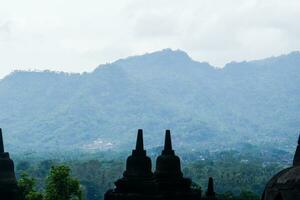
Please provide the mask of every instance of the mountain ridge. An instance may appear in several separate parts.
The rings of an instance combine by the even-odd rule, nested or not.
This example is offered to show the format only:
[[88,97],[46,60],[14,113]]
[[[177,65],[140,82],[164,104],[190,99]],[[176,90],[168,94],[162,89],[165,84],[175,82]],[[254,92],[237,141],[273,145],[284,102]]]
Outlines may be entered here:
[[33,151],[42,147],[50,151],[56,151],[57,146],[66,150],[88,150],[84,147],[100,150],[124,148],[131,144],[130,136],[134,138],[135,133],[138,128],[145,128],[145,138],[149,143],[149,147],[159,146],[164,129],[170,128],[175,133],[174,138],[179,147],[186,148],[190,145],[196,145],[198,149],[210,149],[217,145],[219,149],[226,148],[232,148],[237,144],[244,142],[260,145],[269,144],[278,144],[278,148],[288,147],[293,148],[289,142],[294,140],[300,125],[300,90],[297,85],[300,81],[300,54],[296,52],[278,58],[272,58],[251,62],[234,63],[224,68],[216,68],[204,62],[193,61],[185,52],[179,50],[175,51],[169,49],[149,54],[120,59],[112,63],[101,65],[92,72],[78,74],[46,71],[42,72],[15,72],[0,81],[0,124],[7,135],[8,148],[20,148],[20,151]]
[[206,64],[211,67],[215,69],[224,69],[229,65],[235,64],[250,63],[256,63],[261,61],[278,59],[285,58],[291,56],[295,56],[296,58],[300,57],[300,51],[296,50],[288,53],[277,56],[273,56],[257,59],[251,60],[235,61],[231,61],[225,64],[224,65],[223,67],[219,67],[212,65],[207,61],[201,61],[195,60],[188,55],[184,50],[179,49],[173,50],[171,48],[167,48],[158,51],[150,52],[144,54],[129,56],[122,58],[116,60],[110,63],[101,64],[96,67],[95,68],[92,72],[68,72],[64,71],[48,70],[37,70],[39,69],[33,70],[15,70],[8,74],[2,78],[0,78],[0,81],[11,75],[15,74],[16,73],[22,73],[27,72],[31,73],[46,72],[61,74],[61,73],[69,75],[81,75],[87,73],[92,73],[100,67],[109,65],[119,63],[123,61],[134,59],[135,59],[146,56],[150,56],[153,54],[158,54],[165,51],[166,52],[170,52],[174,53],[178,52],[181,53],[187,57],[192,61],[198,63]]

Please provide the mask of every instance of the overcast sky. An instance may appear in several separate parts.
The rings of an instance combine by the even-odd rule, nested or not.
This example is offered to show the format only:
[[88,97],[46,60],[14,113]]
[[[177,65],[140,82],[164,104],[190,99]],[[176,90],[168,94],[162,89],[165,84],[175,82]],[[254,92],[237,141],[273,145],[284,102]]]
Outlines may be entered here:
[[77,72],[90,71],[100,64],[110,62],[120,58],[168,48],[185,50],[194,60],[207,61],[213,65],[220,67],[233,60],[240,61],[261,58],[283,54],[300,49],[300,0],[294,0],[167,0],[77,0],[0,0],[0,78],[17,69],[48,69],[62,71]]

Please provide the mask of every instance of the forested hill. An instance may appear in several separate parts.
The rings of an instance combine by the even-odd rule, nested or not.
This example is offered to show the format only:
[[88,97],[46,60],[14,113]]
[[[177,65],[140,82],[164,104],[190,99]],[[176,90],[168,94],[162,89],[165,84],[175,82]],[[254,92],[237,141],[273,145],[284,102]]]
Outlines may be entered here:
[[0,81],[0,125],[3,129],[6,145],[10,151],[36,151],[96,150],[132,148],[137,128],[144,128],[145,144],[148,148],[162,145],[164,129],[168,128],[172,129],[175,148],[194,149],[221,149],[235,147],[241,144],[250,143],[260,145],[270,145],[285,149],[293,149],[296,144],[297,135],[300,128],[300,52],[294,52],[282,56],[241,63],[233,62],[228,64],[222,69],[214,68],[207,63],[194,61],[183,51],[166,49],[158,52],[122,59],[110,64],[101,65],[91,73],[77,74],[56,73],[47,71],[41,72],[29,72],[19,71],[11,74]]

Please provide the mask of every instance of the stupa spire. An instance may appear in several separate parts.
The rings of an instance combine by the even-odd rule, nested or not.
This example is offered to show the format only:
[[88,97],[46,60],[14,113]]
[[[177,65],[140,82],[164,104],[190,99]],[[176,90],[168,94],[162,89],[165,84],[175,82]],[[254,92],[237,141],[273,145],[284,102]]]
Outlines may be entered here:
[[209,197],[214,197],[215,196],[214,187],[213,178],[211,177],[209,177],[208,186],[206,193],[206,196]]
[[4,153],[4,146],[2,133],[2,129],[0,127],[0,153]]
[[163,148],[162,155],[174,155],[174,150],[172,148],[171,134],[170,130],[166,130],[165,137],[164,150]]
[[136,146],[134,150],[132,151],[132,155],[136,155],[135,156],[139,155],[146,156],[146,151],[144,150],[143,135],[143,131],[142,129],[138,129],[136,144]]
[[298,143],[294,157],[293,164],[293,166],[300,166],[300,135],[299,133]]
[[142,151],[144,150],[143,137],[143,130],[141,129],[138,130],[136,145],[136,149],[134,150],[138,151]]

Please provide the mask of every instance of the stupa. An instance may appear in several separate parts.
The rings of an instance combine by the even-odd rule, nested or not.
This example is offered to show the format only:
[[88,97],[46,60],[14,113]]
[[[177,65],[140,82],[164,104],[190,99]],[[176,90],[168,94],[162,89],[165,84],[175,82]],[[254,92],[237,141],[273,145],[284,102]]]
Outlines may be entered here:
[[292,166],[277,173],[267,184],[262,197],[262,200],[300,200],[300,134],[299,136],[298,143],[294,157]]
[[17,199],[18,191],[17,183],[15,174],[14,169],[14,164],[12,160],[10,158],[9,153],[4,151],[4,145],[3,140],[2,131],[0,128],[0,199],[3,200],[15,200]]
[[170,200],[183,200],[181,199],[190,200],[197,200],[201,199],[201,190],[197,189],[191,189],[191,183],[192,183],[190,179],[184,177],[181,170],[181,166],[180,159],[175,153],[172,147],[171,134],[170,130],[166,130],[165,137],[165,141],[164,148],[160,156],[158,156],[156,163],[156,169],[154,173],[154,177],[156,185],[157,185],[158,193],[163,196],[163,199]]
[[123,177],[115,182],[115,189],[108,191],[105,195],[105,200],[134,200],[141,199],[149,200],[156,199],[156,188],[154,184],[153,178],[153,174],[151,170],[152,169],[151,160],[146,154],[143,143],[143,132],[140,128],[137,135],[136,148],[132,151],[132,155],[130,155],[127,159],[125,172],[123,173]]

